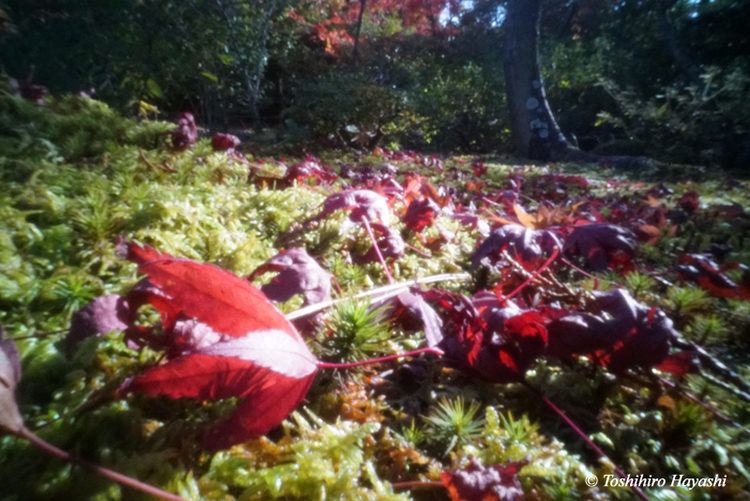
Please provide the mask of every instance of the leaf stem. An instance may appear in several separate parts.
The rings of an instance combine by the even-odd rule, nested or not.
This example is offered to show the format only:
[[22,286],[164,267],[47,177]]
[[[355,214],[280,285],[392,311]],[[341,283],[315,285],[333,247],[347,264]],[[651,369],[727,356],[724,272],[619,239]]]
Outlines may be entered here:
[[[527,383],[524,383],[525,386],[535,393],[562,419],[570,426],[593,451],[613,464],[615,472],[623,479],[627,478],[624,472],[617,466],[610,459],[584,432],[560,409],[538,390]],[[639,487],[632,485],[631,488],[639,498],[645,501],[650,501],[650,500]]]
[[445,487],[443,483],[438,481],[408,481],[404,482],[392,483],[391,485],[394,490],[399,489],[407,489],[417,487]]
[[388,280],[389,284],[393,284],[394,282],[393,278],[380,250],[378,244],[372,231],[372,229],[366,216],[362,215],[362,221],[367,232],[369,236],[373,243],[374,248],[378,258],[383,267]]
[[160,498],[172,501],[186,501],[181,497],[167,492],[124,475],[103,467],[99,466],[77,457],[56,447],[35,435],[24,426],[20,430],[14,431],[15,435],[30,441],[34,445],[48,453],[70,463],[75,464],[85,469],[115,481],[121,484]]
[[518,287],[508,295],[503,298],[506,300],[508,300],[512,298],[531,282],[534,279],[549,266],[559,254],[559,247],[556,247],[553,253],[550,257],[540,268]]
[[323,369],[341,369],[350,368],[384,362],[401,358],[414,356],[423,353],[432,353],[438,356],[443,356],[443,351],[437,348],[428,347],[412,351],[402,354],[391,355],[362,361],[339,364],[335,363],[317,362],[317,367]]

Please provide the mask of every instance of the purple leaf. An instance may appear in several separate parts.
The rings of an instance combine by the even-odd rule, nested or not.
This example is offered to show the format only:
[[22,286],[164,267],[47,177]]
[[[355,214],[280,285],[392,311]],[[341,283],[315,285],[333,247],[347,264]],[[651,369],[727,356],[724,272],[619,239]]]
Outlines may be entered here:
[[634,255],[637,244],[637,239],[631,231],[622,227],[610,224],[588,224],[575,227],[573,231],[566,239],[563,252],[569,255],[577,254],[582,256],[591,270],[600,272],[608,269],[610,256],[617,251],[621,251],[631,257]]
[[281,252],[257,268],[245,278],[250,281],[267,272],[277,271],[281,272],[267,284],[261,287],[262,292],[272,301],[283,302],[298,294],[304,294],[305,300],[305,306],[331,300],[331,274],[326,271],[302,248],[294,248]]
[[342,225],[341,231],[344,232],[362,221],[362,217],[366,217],[370,221],[377,221],[386,226],[390,225],[390,214],[386,198],[372,191],[366,190],[344,190],[328,197],[323,203],[321,212],[309,221],[319,221],[339,210],[345,210],[350,211],[349,219]]
[[72,350],[80,342],[92,336],[100,336],[116,330],[126,330],[131,322],[131,312],[128,302],[122,297],[114,294],[96,298],[78,311],[72,316],[70,328],[65,340],[65,345],[68,350]]

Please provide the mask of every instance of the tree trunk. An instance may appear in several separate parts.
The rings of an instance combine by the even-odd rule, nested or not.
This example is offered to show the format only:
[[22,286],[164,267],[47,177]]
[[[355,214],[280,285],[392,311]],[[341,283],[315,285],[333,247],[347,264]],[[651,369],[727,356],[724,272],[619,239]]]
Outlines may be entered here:
[[540,8],[541,0],[510,0],[507,6],[505,22],[505,39],[504,62],[507,98],[508,102],[513,145],[517,153],[528,158],[541,160],[558,159],[569,155],[572,149],[560,130],[547,101],[541,76],[538,54]]

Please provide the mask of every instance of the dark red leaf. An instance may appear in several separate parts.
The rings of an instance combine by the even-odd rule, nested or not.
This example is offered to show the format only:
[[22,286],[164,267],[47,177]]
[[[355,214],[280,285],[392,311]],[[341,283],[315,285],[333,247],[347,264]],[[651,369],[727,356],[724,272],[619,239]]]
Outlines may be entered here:
[[178,114],[177,123],[177,127],[171,131],[172,147],[174,151],[181,152],[186,150],[198,140],[197,127],[192,113],[186,112]]
[[740,297],[740,291],[738,286],[731,280],[722,273],[722,269],[726,269],[728,266],[721,268],[709,257],[705,255],[695,254],[684,254],[679,257],[679,261],[685,264],[677,265],[678,278],[682,281],[688,281],[696,283],[711,294],[718,297],[733,299]]
[[241,142],[239,138],[231,134],[221,133],[217,132],[212,139],[211,144],[213,151],[234,151],[235,148],[241,144]]
[[523,498],[524,493],[517,475],[519,471],[527,462],[508,462],[505,466],[497,465],[483,466],[476,458],[472,458],[470,464],[463,470],[446,471],[441,473],[441,481],[448,491],[453,501],[517,501]]
[[669,355],[658,365],[654,367],[660,371],[669,373],[679,378],[687,374],[698,370],[698,363],[694,354],[689,352],[677,352]]
[[610,224],[588,224],[575,227],[573,231],[566,239],[563,252],[569,255],[579,255],[583,257],[590,270],[602,272],[609,267],[610,261],[619,250],[629,257],[634,255],[637,244],[636,236],[628,229]]
[[39,105],[44,105],[45,103],[44,98],[50,94],[48,89],[45,86],[33,83],[32,78],[32,75],[20,82],[12,77],[8,81],[10,91],[14,96],[19,97]]
[[683,209],[688,215],[692,215],[698,210],[699,206],[699,195],[695,190],[691,190],[684,193],[681,197],[678,202],[679,207]]
[[157,250],[150,246],[141,244],[134,241],[129,242],[124,237],[120,236],[117,240],[116,245],[116,251],[118,256],[123,259],[126,259],[136,264],[140,265],[157,259],[171,258],[174,257],[170,255]]
[[431,198],[425,198],[421,200],[412,200],[408,207],[406,213],[400,218],[406,227],[415,232],[419,233],[426,227],[434,224],[434,219],[440,212],[440,208]]
[[431,306],[425,302],[421,295],[404,292],[395,297],[396,306],[391,315],[392,321],[400,325],[407,330],[423,330],[428,344],[431,347],[437,346],[443,338],[442,333],[442,327],[443,323],[439,316]]
[[476,177],[482,177],[487,172],[488,168],[489,167],[485,166],[482,160],[479,160],[472,163],[471,167]]
[[[146,262],[138,269],[149,277],[149,281],[171,305],[173,310],[178,310],[219,332],[234,337],[242,337],[250,331],[276,329],[284,332],[296,339],[298,335],[291,325],[268,301],[264,295],[247,281],[227,271],[212,265],[199,263],[182,259],[170,258]],[[173,324],[175,320],[162,318],[163,322],[167,325]]]
[[[279,424],[301,401],[310,385],[317,369],[316,360],[292,325],[249,282],[215,266],[174,258],[162,258],[142,263],[138,269],[150,278],[141,282],[139,294],[160,311],[167,339],[171,345],[166,346],[171,360],[126,381],[121,387],[120,392],[142,392],[152,395],[209,400],[234,397],[247,399],[227,420],[207,435],[203,444],[212,449],[225,448],[268,431]],[[129,247],[136,259],[142,260],[138,246],[130,242]]]
[[489,237],[478,247],[473,257],[469,271],[475,270],[486,257],[490,264],[495,264],[500,258],[500,253],[506,250],[512,258],[520,261],[522,265],[528,269],[534,269],[540,264],[543,252],[550,253],[554,251],[555,246],[559,246],[559,240],[551,232],[543,230],[535,230],[516,224],[508,224],[491,232]]
[[596,307],[603,313],[599,315],[572,313],[564,317],[551,321],[547,326],[549,338],[548,352],[554,356],[565,358],[575,355],[590,355],[615,374],[619,374],[634,366],[650,367],[661,362],[668,355],[670,334],[673,334],[672,321],[660,310],[648,307],[635,301],[626,290],[616,289],[608,292],[594,292],[597,299]]
[[307,155],[304,161],[298,163],[288,168],[284,178],[285,182],[290,184],[294,181],[299,183],[305,179],[318,179],[329,183],[334,181],[338,176],[330,169],[321,164],[319,160],[311,155]]
[[298,294],[304,294],[305,300],[305,306],[331,300],[331,281],[332,275],[323,269],[304,249],[294,248],[281,252],[254,270],[246,279],[251,281],[267,272],[279,271],[280,273],[269,282],[261,287],[262,292],[272,301],[283,302]]

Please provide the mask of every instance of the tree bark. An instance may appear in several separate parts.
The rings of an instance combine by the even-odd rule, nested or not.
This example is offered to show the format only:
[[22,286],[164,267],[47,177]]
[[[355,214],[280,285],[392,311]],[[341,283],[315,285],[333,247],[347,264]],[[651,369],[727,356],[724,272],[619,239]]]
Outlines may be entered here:
[[555,119],[545,95],[538,54],[540,8],[541,0],[510,0],[507,6],[505,22],[505,39],[504,62],[507,98],[509,107],[512,141],[517,153],[528,158],[540,160],[558,159],[568,156],[573,149],[563,135]]

